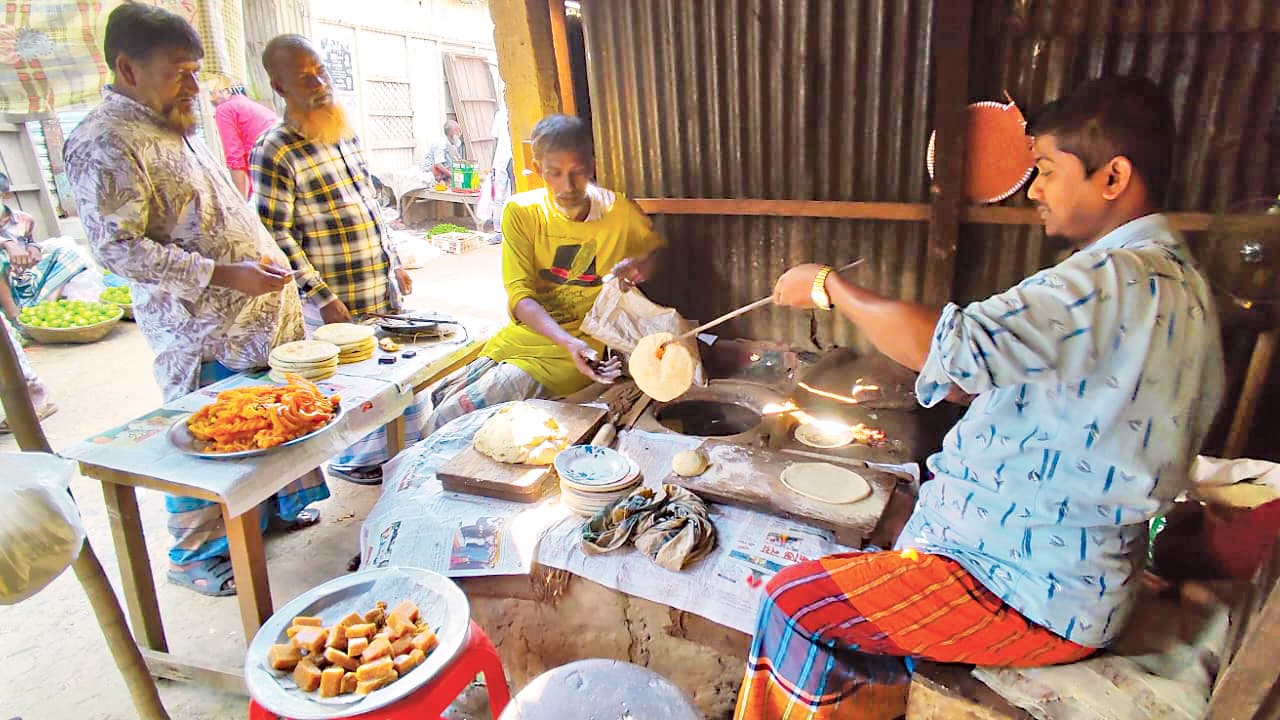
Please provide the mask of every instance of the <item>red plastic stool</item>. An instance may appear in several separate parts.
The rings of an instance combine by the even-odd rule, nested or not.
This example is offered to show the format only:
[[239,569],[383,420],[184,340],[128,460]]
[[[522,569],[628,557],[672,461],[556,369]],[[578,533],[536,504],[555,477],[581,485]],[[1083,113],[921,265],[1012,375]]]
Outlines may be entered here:
[[[468,640],[456,657],[431,680],[411,695],[391,705],[369,712],[346,717],[352,720],[417,720],[440,718],[453,701],[473,682],[477,674],[483,673],[492,717],[497,718],[510,701],[510,692],[501,663],[495,648],[485,633],[475,622],[471,620]],[[288,720],[272,713],[251,700],[249,708],[249,720]]]

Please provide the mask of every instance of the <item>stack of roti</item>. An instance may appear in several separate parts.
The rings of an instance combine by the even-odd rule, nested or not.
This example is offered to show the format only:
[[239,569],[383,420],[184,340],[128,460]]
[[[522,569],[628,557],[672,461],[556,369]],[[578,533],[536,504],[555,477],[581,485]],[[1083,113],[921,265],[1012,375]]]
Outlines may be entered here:
[[345,364],[363,361],[373,356],[376,345],[374,337],[375,332],[374,327],[349,323],[334,323],[319,327],[313,334],[314,339],[336,345],[339,349],[338,364]]
[[313,381],[323,380],[335,374],[339,359],[339,347],[332,343],[309,340],[302,340],[288,343],[277,347],[270,353],[269,360],[270,369],[269,376],[273,381],[286,383],[285,373],[292,373]]

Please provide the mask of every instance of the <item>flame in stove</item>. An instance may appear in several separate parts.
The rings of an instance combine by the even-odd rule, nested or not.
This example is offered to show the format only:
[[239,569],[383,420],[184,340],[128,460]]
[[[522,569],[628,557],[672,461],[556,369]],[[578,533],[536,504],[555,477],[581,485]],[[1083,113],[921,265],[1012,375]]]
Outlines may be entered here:
[[842,395],[818,389],[804,382],[799,382],[798,386],[808,392],[823,397],[847,404],[855,404],[859,403],[858,397],[862,392],[877,391],[880,389],[878,385],[870,384],[864,384],[860,377],[852,387],[849,395]]
[[[764,417],[773,416],[790,415],[803,424],[815,424],[829,427],[846,426],[842,421],[835,419],[817,418],[802,410],[792,401],[788,400],[784,403],[768,403],[762,409]],[[883,443],[886,439],[885,433],[880,429],[867,426],[861,423],[846,425],[852,430],[855,442],[875,446]]]

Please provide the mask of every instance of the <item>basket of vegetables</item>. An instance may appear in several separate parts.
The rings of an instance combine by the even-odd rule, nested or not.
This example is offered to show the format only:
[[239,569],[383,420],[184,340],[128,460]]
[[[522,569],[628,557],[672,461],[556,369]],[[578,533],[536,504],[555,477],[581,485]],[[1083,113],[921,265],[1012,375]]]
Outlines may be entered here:
[[106,288],[101,294],[99,300],[104,303],[109,303],[120,306],[123,311],[123,318],[132,320],[134,316],[130,288],[126,285]]
[[70,343],[90,343],[103,339],[120,320],[125,312],[121,306],[106,302],[73,301],[62,299],[54,301],[46,301],[22,310],[18,317],[18,325],[24,334],[36,341],[45,344]]
[[487,244],[487,239],[483,234],[449,223],[442,223],[433,227],[427,234],[427,238],[433,246],[449,254],[461,254]]

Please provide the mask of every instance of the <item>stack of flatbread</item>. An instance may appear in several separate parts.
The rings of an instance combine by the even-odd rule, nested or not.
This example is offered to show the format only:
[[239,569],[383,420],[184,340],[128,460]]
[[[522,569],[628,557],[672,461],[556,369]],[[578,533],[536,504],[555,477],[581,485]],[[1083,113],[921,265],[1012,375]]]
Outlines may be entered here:
[[339,348],[338,364],[345,364],[363,361],[373,356],[376,345],[374,327],[349,323],[334,323],[319,327],[313,334],[314,340],[331,343]]
[[310,340],[302,340],[288,343],[277,347],[270,353],[269,360],[270,369],[269,376],[273,381],[286,383],[285,373],[292,373],[313,381],[323,380],[334,375],[339,361],[339,347],[333,343]]

